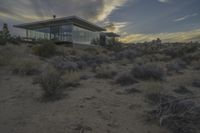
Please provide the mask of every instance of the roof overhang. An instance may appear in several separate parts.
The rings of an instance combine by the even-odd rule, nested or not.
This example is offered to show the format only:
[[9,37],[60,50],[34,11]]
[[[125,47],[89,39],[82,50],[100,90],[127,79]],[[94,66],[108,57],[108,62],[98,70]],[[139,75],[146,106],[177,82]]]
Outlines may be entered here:
[[69,16],[71,17],[59,18],[51,19],[47,20],[34,22],[30,23],[29,23],[22,24],[16,25],[13,26],[17,28],[28,29],[33,30],[39,28],[52,26],[59,25],[63,25],[72,24],[89,30],[94,31],[105,31],[107,30],[90,22],[78,17],[74,16]]
[[103,34],[108,37],[119,37],[121,36],[117,34],[112,32],[104,32]]

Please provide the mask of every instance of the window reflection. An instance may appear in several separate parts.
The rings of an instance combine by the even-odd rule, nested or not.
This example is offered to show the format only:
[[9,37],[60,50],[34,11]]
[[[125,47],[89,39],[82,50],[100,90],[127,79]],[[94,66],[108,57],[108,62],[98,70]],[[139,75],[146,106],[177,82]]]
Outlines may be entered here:
[[98,34],[100,33],[91,31],[75,26],[73,28],[73,42],[79,44],[93,44],[94,40],[98,40],[100,35]]
[[27,30],[27,37],[37,39],[35,40],[44,39],[59,41],[64,41],[71,42],[79,44],[98,44],[98,41],[100,37],[100,34],[97,32],[90,31],[79,27],[78,26],[70,25],[64,25],[60,26],[55,26],[39,28],[32,30]]

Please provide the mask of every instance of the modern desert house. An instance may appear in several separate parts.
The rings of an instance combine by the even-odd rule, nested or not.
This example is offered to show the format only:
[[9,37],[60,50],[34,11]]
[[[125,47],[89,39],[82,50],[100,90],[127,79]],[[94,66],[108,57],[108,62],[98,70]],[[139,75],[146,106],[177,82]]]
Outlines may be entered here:
[[72,16],[63,18],[56,18],[54,15],[54,18],[48,20],[22,24],[18,25],[14,25],[14,27],[24,29],[26,30],[26,38],[37,40],[43,39],[52,40],[59,43],[67,43],[75,45],[77,44],[92,45],[97,45],[99,44],[106,45],[107,42],[108,44],[108,40],[114,39],[119,36],[118,35],[110,33],[106,33],[106,29],[103,28],[88,21],[83,19],[76,16]]

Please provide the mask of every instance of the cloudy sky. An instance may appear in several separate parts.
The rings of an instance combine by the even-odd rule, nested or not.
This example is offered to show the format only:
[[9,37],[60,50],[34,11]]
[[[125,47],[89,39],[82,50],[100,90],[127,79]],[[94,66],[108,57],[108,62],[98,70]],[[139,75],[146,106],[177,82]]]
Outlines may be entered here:
[[52,18],[52,15],[55,14],[59,17],[63,17],[72,15],[76,15],[91,21],[100,25],[101,26],[105,26],[109,31],[113,31],[118,33],[122,36],[121,40],[125,42],[140,42],[149,41],[158,37],[165,41],[200,41],[200,0],[0,0],[0,25],[6,22],[8,24],[12,34],[17,35],[21,34],[21,30],[16,29],[11,27],[12,25],[21,23],[47,19]]

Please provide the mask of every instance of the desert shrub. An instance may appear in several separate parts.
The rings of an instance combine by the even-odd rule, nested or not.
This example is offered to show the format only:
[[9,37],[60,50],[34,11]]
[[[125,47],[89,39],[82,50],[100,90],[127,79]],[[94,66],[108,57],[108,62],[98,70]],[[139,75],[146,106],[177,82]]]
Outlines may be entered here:
[[50,57],[55,55],[56,53],[56,45],[51,41],[44,41],[40,42],[40,45],[37,45],[32,48],[34,54],[42,57]]
[[194,87],[200,87],[200,80],[196,79],[195,79],[192,84],[193,84]]
[[71,47],[65,47],[67,46],[59,45],[61,46],[57,47],[57,51],[58,55],[63,56],[75,56],[75,55],[79,54],[79,50],[77,49],[75,49]]
[[135,88],[127,88],[129,89],[125,89],[126,94],[131,94],[142,93],[142,91]]
[[7,39],[0,34],[0,45],[6,45],[7,41]]
[[51,58],[49,62],[57,69],[59,70],[63,70],[64,72],[64,70],[73,71],[77,71],[79,68],[78,64],[75,62],[71,61],[66,57],[57,56],[52,58]]
[[67,71],[66,72],[62,77],[63,83],[64,81],[64,86],[67,87],[75,87],[81,84],[79,83],[81,78],[81,74],[79,72]]
[[11,64],[12,64],[12,69],[13,73],[23,75],[33,75],[39,73],[39,62],[35,60],[29,59],[17,59],[13,60]]
[[115,67],[111,64],[109,65],[103,65],[96,67],[95,67],[93,71],[97,73],[96,74],[95,77],[98,78],[103,78],[107,79],[112,78],[115,76],[116,76],[117,72]]
[[13,55],[13,50],[10,46],[6,45],[7,46],[0,46],[0,66],[2,66],[9,65],[9,64],[11,60],[15,55],[14,53]]
[[135,58],[134,63],[135,64],[144,64],[150,62],[150,60],[148,56],[143,56]]
[[41,74],[41,75],[36,78],[37,83],[41,86],[43,93],[43,98],[47,100],[54,100],[58,99],[62,97],[63,88],[63,84],[64,84],[62,79],[61,76],[61,75],[57,70],[53,69],[47,69],[46,71]]
[[89,53],[93,55],[98,55],[99,53],[97,49],[95,48],[85,48],[84,51]]
[[131,63],[131,61],[127,59],[123,58],[125,59],[118,60],[117,62],[120,66],[121,65],[125,66]]
[[79,69],[83,69],[88,67],[87,63],[84,61],[81,60],[77,61],[77,64]]
[[185,55],[185,58],[190,61],[199,61],[200,59],[200,51],[198,49],[198,51]]
[[125,86],[135,84],[133,83],[138,83],[138,82],[132,75],[128,74],[122,74],[118,76],[117,77],[115,82],[117,82],[115,83],[122,85],[120,86]]
[[5,66],[3,65],[7,64],[7,62],[4,58],[4,57],[0,55],[0,66]]
[[15,45],[19,45],[22,41],[23,40],[19,37],[13,36],[15,37],[12,37],[7,41]]
[[147,112],[148,116],[147,114],[149,120],[156,120],[157,124],[158,122],[160,126],[167,128],[173,133],[196,133],[200,130],[199,126],[200,122],[200,107],[196,106],[191,100],[192,99],[179,99],[175,97],[168,95],[161,95],[160,99],[155,105],[155,109],[152,110]]
[[164,72],[162,68],[156,65],[152,64],[148,64],[144,65],[144,64],[142,65],[137,65],[133,68],[131,72],[134,77],[139,79],[146,80],[150,79],[159,80],[163,80],[164,74]]
[[181,86],[173,91],[175,92],[176,92],[176,93],[184,95],[184,94],[188,95],[189,94],[193,94],[192,91],[190,91],[187,87],[183,86]]
[[116,52],[121,51],[123,47],[122,44],[118,43],[114,43],[116,44],[109,44],[105,46],[108,50],[115,51]]
[[153,61],[167,61],[171,60],[171,57],[164,54],[160,54],[159,53],[152,55]]
[[163,49],[163,53],[164,53],[172,57],[173,58],[181,57],[185,55],[186,54],[194,52],[197,50],[198,45],[191,44],[189,45],[183,45],[179,44],[181,45],[174,45],[170,46],[164,50]]
[[169,73],[172,72],[180,73],[183,68],[184,70],[187,66],[187,64],[183,61],[179,59],[177,60],[176,60],[172,62],[167,64],[166,66],[167,70]]
[[148,103],[153,105],[157,103],[160,99],[161,95],[163,95],[164,91],[164,89],[161,83],[160,82],[150,81],[148,82],[143,83],[143,87],[145,94],[144,93],[145,99],[145,101]]
[[194,70],[200,70],[200,60],[198,61],[194,61],[192,62],[192,66]]
[[0,46],[0,65],[10,65],[14,59],[15,60],[17,58],[22,59],[20,58],[24,59],[25,56],[26,58],[29,54],[29,48],[26,47],[28,46],[21,46],[10,44],[8,44],[4,46]]
[[79,61],[84,61],[87,65],[91,67],[95,67],[104,63],[110,62],[108,61],[108,57],[97,55],[83,54],[79,59]]
[[[8,57],[0,53],[0,66],[4,66],[8,65],[10,61],[10,57]],[[1,52],[1,51],[0,50],[0,52]]]
[[123,49],[125,50],[121,50],[121,51],[116,53],[115,56],[116,59],[118,60],[125,59],[123,58],[131,60],[135,59],[138,55],[138,52],[136,50],[132,49]]

